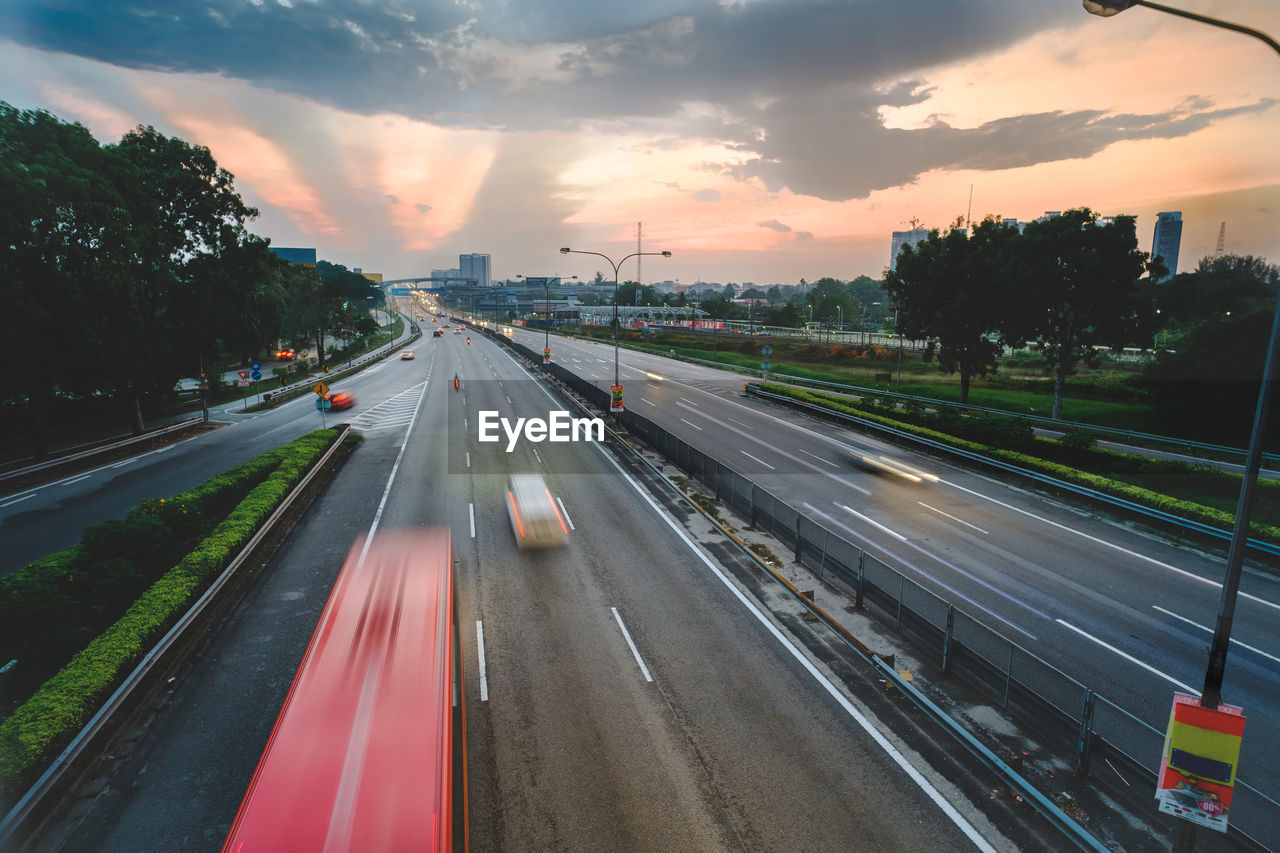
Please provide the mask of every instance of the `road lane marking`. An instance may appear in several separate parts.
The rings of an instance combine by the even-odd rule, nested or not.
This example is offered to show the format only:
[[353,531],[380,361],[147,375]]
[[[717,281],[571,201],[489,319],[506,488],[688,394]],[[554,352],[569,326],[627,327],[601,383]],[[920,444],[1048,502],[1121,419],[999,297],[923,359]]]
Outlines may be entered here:
[[641,397],[640,399],[647,404],[651,406],[657,406],[646,398],[645,397]]
[[803,453],[813,458],[830,466],[838,469],[840,466],[801,448],[797,448],[798,452]]
[[57,482],[55,485],[69,485],[90,478],[91,475],[86,473]]
[[137,461],[140,457],[134,457],[108,466],[112,468],[120,468],[133,463]]
[[874,540],[810,504],[804,502],[802,506],[836,528],[848,534],[865,545],[864,550],[874,549],[891,559],[897,564],[932,582],[960,600],[987,614],[992,618],[1032,640],[1038,640],[1038,636],[980,602],[943,580],[918,566]]
[[530,448],[532,451],[539,464],[543,464],[543,461],[541,457],[536,448]]
[[680,401],[696,408],[698,407],[698,404],[681,396],[679,399]]
[[413,416],[406,431],[406,440],[401,442],[399,451],[388,478],[387,482],[359,556],[358,561],[362,564],[372,543],[377,530],[394,482],[408,445],[407,436],[411,433],[426,396],[429,384],[424,382]]
[[0,507],[7,507],[25,500],[35,497],[37,493],[33,491],[12,499],[4,503],[0,503]]
[[1201,692],[1175,679],[1150,665],[1071,624],[1059,618],[1054,620],[1059,624],[1147,671],[1171,683],[1186,692],[1200,697]]
[[[1161,607],[1157,605],[1152,605],[1154,609],[1171,617],[1201,630],[1211,635],[1215,632],[1213,629],[1199,624],[1187,618]],[[1278,663],[1280,663],[1280,658],[1255,647],[1244,643],[1234,638],[1230,638],[1230,644],[1239,646]]]
[[727,420],[731,421],[740,425],[747,429],[754,431],[754,427],[742,422],[732,418],[726,417]]
[[474,509],[474,503],[469,503],[470,533],[471,538],[476,538],[476,531]]
[[613,615],[627,643],[647,682],[653,682],[653,678],[643,660],[616,607],[610,607]]
[[485,652],[482,621],[477,620],[476,625],[480,687],[480,691],[481,701],[488,701],[488,693]]
[[923,507],[957,522],[972,528],[985,535],[989,535],[988,531],[986,531],[970,523],[920,501],[916,502]]
[[749,453],[744,450],[740,450],[740,454],[741,453],[751,459],[762,465],[763,465],[771,470],[776,470],[775,466],[773,466],[763,461]]
[[563,503],[559,497],[557,496],[556,501],[560,508],[564,518],[570,530],[576,530],[576,528],[573,524],[565,508]]
[[652,498],[636,480],[599,444],[594,444],[595,449],[611,464],[641,498],[740,603],[793,658],[897,765],[942,812],[961,831],[984,853],[997,852],[938,790],[832,682],[809,659],[711,560]]
[[468,468],[471,467],[471,462],[469,452],[470,451],[466,452],[466,465]]
[[836,506],[843,509],[856,517],[890,535],[902,542],[907,542],[906,538],[902,535],[882,524],[868,517],[837,501],[832,501]]
[[703,431],[701,427],[683,418],[678,419],[699,431]]
[[[1222,590],[1221,583],[1178,568],[1162,561],[1067,526],[998,500],[994,498],[945,480],[940,482],[1013,511],[1079,536],[1095,543],[1111,548],[1127,555],[1144,561],[1182,576],[1190,580]],[[1280,611],[1280,604],[1240,591],[1238,596]]]

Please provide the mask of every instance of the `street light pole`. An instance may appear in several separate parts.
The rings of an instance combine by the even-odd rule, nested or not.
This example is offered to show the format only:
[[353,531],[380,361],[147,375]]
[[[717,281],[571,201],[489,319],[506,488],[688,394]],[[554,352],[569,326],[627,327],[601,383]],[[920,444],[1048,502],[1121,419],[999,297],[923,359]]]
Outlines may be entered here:
[[564,247],[559,250],[561,254],[579,253],[597,256],[606,260],[613,270],[615,283],[613,300],[614,308],[614,333],[615,367],[614,386],[620,386],[619,361],[619,315],[617,294],[618,290],[618,273],[620,265],[632,257],[643,256],[653,256],[672,257],[671,251],[650,252],[636,252],[625,256],[616,263],[606,255],[601,253],[583,250],[574,250],[568,247]]
[[[1222,702],[1221,691],[1248,535],[1252,506],[1257,484],[1268,411],[1275,383],[1280,333],[1280,300],[1277,300],[1267,351],[1228,554],[1225,576],[1221,591],[1219,609],[1200,700],[1203,708],[1216,709]],[[1280,43],[1271,37],[1252,28],[1143,0],[1083,0],[1083,7],[1092,14],[1109,17],[1137,5],[1251,36],[1263,42],[1280,55]],[[1188,821],[1182,821],[1175,849],[1190,851],[1195,845],[1196,825]]]

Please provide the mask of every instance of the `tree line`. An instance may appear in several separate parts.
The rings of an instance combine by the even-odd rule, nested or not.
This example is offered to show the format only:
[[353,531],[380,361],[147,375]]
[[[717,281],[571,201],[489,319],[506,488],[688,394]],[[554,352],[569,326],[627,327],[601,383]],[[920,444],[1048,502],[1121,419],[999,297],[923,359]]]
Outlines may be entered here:
[[236,192],[233,175],[218,165],[208,149],[139,125],[113,144],[100,144],[82,124],[66,122],[43,110],[21,110],[0,101],[0,288],[0,376],[0,402],[24,410],[36,458],[46,455],[46,424],[51,405],[57,398],[113,397],[135,433],[143,432],[143,403],[149,396],[170,393],[178,380],[212,370],[229,359],[242,364],[280,343],[289,347],[314,346],[323,366],[325,335],[363,335],[376,328],[368,314],[369,303],[382,303],[381,289],[344,267],[322,263],[314,270],[288,265],[270,250],[269,241],[250,232],[246,224],[259,215]]

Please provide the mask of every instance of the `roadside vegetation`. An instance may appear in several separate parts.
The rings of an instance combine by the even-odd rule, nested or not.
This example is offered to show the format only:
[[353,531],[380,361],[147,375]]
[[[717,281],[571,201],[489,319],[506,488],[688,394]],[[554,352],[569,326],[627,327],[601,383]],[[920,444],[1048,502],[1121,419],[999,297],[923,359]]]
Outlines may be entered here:
[[0,713],[0,800],[7,802],[70,740],[127,673],[242,549],[337,436],[336,430],[318,430],[258,456],[174,498],[146,500],[119,520],[88,527],[79,543],[0,579],[0,665],[8,664],[0,679],[4,700]]
[[273,357],[279,347],[314,351],[323,370],[330,356],[321,345],[329,338],[358,339],[377,332],[368,308],[384,304],[381,287],[344,267],[319,261],[313,269],[284,262],[247,224],[259,214],[236,193],[233,176],[215,162],[209,150],[144,126],[129,131],[117,143],[101,144],[86,129],[39,110],[21,110],[0,101],[0,187],[5,201],[0,217],[0,294],[7,309],[0,314],[0,402],[6,422],[25,424],[32,456],[41,460],[48,452],[47,431],[54,417],[107,416],[141,434],[146,426],[145,413],[172,396],[176,381]]

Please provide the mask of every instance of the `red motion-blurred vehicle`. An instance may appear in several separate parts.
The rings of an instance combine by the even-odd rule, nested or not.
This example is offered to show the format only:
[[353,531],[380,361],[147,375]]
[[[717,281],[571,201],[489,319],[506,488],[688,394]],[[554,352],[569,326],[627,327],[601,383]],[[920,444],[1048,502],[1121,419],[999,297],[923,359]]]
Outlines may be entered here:
[[[466,840],[465,793],[460,790],[455,816],[453,766],[455,739],[465,764],[465,706],[452,707],[456,661],[451,540],[446,529],[378,533],[369,544],[357,539],[337,579],[224,846],[223,853],[258,853],[262,851],[432,851],[452,853],[455,830]],[[458,667],[458,697],[465,696]]]
[[322,397],[317,400],[316,408],[326,410],[338,410],[351,408],[355,403],[355,396],[351,392],[339,391],[330,391]]

